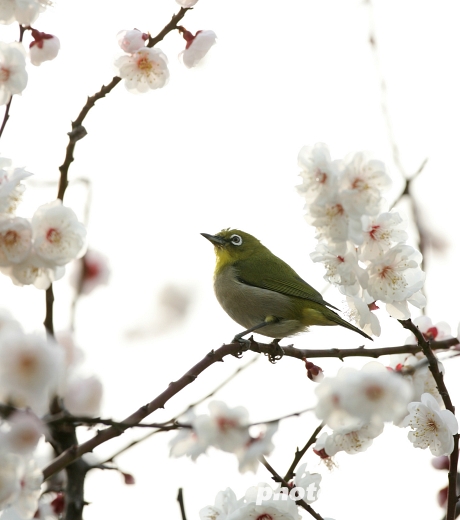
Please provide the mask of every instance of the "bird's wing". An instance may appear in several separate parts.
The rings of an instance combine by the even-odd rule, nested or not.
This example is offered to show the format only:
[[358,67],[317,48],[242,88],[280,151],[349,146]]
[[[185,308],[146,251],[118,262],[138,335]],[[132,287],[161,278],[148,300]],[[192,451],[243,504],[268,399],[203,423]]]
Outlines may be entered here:
[[[259,287],[290,296],[294,296],[315,302],[319,304],[339,310],[335,307],[324,300],[322,295],[301,278],[290,266],[280,259],[275,257],[276,261],[264,257],[263,262],[256,262],[249,260],[244,260],[237,262],[234,266],[237,271],[239,280],[248,285]],[[263,265],[262,269],[259,267]]]

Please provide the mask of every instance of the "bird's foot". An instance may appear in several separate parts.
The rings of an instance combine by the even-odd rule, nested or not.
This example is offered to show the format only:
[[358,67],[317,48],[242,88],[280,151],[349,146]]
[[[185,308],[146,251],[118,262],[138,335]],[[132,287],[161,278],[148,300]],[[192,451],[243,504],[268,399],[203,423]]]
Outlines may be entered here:
[[241,337],[241,335],[237,335],[233,338],[232,343],[239,343],[241,347],[239,351],[235,354],[233,354],[235,357],[240,358],[242,357],[243,353],[249,350],[253,341],[251,336],[251,339],[246,339]]
[[275,363],[281,359],[284,355],[285,353],[283,349],[279,344],[280,339],[274,339],[270,344],[274,346],[273,347],[271,352],[267,354],[270,363]]

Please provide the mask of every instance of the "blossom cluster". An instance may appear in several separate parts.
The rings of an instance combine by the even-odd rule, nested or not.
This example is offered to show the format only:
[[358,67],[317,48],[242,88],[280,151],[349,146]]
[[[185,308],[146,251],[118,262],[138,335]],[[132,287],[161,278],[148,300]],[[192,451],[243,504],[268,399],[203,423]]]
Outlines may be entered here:
[[426,276],[420,267],[422,259],[420,252],[405,243],[408,236],[403,228],[405,224],[400,214],[395,211],[386,211],[382,192],[390,186],[391,181],[382,162],[373,159],[363,152],[351,154],[342,160],[332,160],[327,145],[319,142],[313,146],[307,146],[301,149],[298,160],[301,171],[302,184],[297,187],[299,192],[306,200],[306,218],[317,230],[318,245],[311,255],[314,262],[323,262],[327,271],[324,278],[338,287],[347,300],[358,323],[369,334],[380,335],[380,322],[373,312],[377,307],[374,302],[380,301],[386,304],[386,308],[390,315],[398,319],[410,319],[408,303],[420,308],[427,303],[421,291]]
[[196,461],[198,456],[205,453],[210,446],[229,453],[233,453],[237,456],[240,472],[251,471],[255,473],[257,469],[260,455],[269,455],[273,449],[272,438],[279,426],[276,422],[261,426],[254,435],[254,426],[250,428],[248,411],[242,406],[230,408],[222,401],[210,401],[209,406],[209,414],[196,415],[192,410],[184,418],[191,427],[182,429],[176,437],[170,442],[171,450],[171,456],[178,457],[186,454]]
[[241,499],[237,499],[233,490],[229,488],[217,494],[214,505],[207,506],[200,511],[200,520],[242,520],[253,519],[292,520],[301,520],[297,504],[298,499],[304,500],[307,504],[311,504],[318,498],[321,475],[306,471],[306,464],[302,464],[297,470],[296,475],[288,488],[280,486],[274,489],[269,485],[263,482],[249,488]]
[[[125,80],[125,85],[128,90],[134,93],[144,93],[150,90],[164,87],[169,79],[168,59],[164,53],[159,49],[146,46],[146,43],[149,39],[149,35],[137,29],[120,31],[117,36],[119,45],[126,54],[119,57],[115,62],[120,77]],[[204,57],[210,49],[216,42],[216,34],[209,30],[199,31],[194,35],[182,27],[177,27],[186,41],[186,48],[180,55],[185,66],[189,68],[196,66]]]
[[16,285],[28,285],[32,284],[41,289],[47,289],[52,282],[62,277],[65,272],[65,265],[82,254],[85,246],[86,231],[84,226],[78,220],[74,212],[70,208],[63,206],[59,199],[39,207],[31,219],[26,219],[15,215],[16,209],[25,188],[21,181],[32,174],[21,168],[14,168],[10,159],[0,158],[0,271],[9,276]]
[[[9,24],[16,22],[30,31],[32,39],[29,45],[29,57],[32,64],[38,66],[45,61],[54,59],[58,54],[60,47],[60,41],[56,36],[39,31],[31,26],[37,19],[40,13],[44,11],[49,2],[45,0],[8,0],[0,3],[0,24]],[[7,104],[13,95],[22,93],[27,85],[28,79],[26,68],[26,61],[27,53],[22,43],[16,42],[8,43],[0,42],[0,105]]]
[[327,459],[340,451],[352,454],[364,451],[372,444],[373,439],[383,433],[384,422],[393,422],[399,427],[411,427],[408,437],[415,447],[429,448],[434,455],[446,455],[452,452],[454,444],[453,437],[458,431],[457,421],[452,412],[445,410],[433,377],[427,366],[426,359],[415,360],[422,366],[415,365],[408,356],[404,361],[405,365],[399,363],[394,371],[377,362],[370,362],[360,370],[349,368],[342,368],[335,377],[326,377],[318,386],[316,390],[318,401],[315,414],[332,429],[332,433],[324,432],[318,439],[315,446],[315,451],[322,459]]
[[[3,310],[0,314],[0,402],[2,409],[10,411],[0,423],[0,511],[10,506],[21,519],[40,518],[45,517],[37,514],[37,510],[57,507],[58,501],[54,504],[39,501],[41,493],[42,475],[37,463],[39,444],[47,434],[46,419],[50,403],[56,396],[60,397],[66,410],[75,415],[94,416],[98,414],[102,393],[101,382],[95,376],[83,377],[78,373],[77,368],[82,360],[82,353],[73,343],[70,336],[62,334],[58,336],[59,343],[42,335],[25,333],[18,322]],[[45,518],[58,518],[49,514]]]

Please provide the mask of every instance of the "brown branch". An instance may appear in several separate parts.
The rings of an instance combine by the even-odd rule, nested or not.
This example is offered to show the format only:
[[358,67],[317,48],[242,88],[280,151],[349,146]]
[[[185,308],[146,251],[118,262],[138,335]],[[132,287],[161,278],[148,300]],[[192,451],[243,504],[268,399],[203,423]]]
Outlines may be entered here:
[[[439,363],[428,341],[410,319],[406,320],[399,320],[403,327],[411,331],[415,336],[422,350],[428,361],[430,370],[436,383],[439,392],[443,400],[446,409],[455,414],[455,409],[445,384],[443,375],[439,368]],[[454,436],[454,447],[450,457],[448,480],[449,484],[448,489],[447,509],[446,520],[455,520],[456,508],[458,500],[457,495],[457,472],[459,453],[459,433]]]
[[322,429],[326,425],[323,421],[315,430],[301,451],[297,448],[293,461],[284,478],[285,482],[291,480],[294,476],[296,468],[303,456],[309,448],[316,440],[318,435]]
[[53,311],[54,296],[52,283],[49,287],[45,292],[46,304],[46,313],[45,318],[43,323],[47,332],[50,336],[54,337]]
[[209,353],[178,380],[170,384],[167,389],[148,404],[140,408],[124,420],[123,423],[129,426],[112,426],[98,432],[94,437],[80,445],[75,445],[66,450],[49,464],[43,471],[44,480],[48,479],[57,472],[61,470],[86,453],[91,452],[98,446],[111,439],[120,436],[128,427],[135,425],[159,408],[164,408],[165,404],[174,396],[184,388],[196,380],[199,375],[213,364],[217,362],[223,361],[223,358],[230,354],[236,355],[242,347],[238,344],[224,345],[217,350]]
[[179,487],[177,499],[180,507],[181,515],[182,520],[187,520],[186,516],[184,503],[183,496],[183,489]]
[[[78,117],[71,123],[72,129],[68,134],[69,139],[63,164],[59,167],[60,173],[60,178],[57,198],[63,200],[68,184],[68,171],[71,164],[74,160],[74,150],[77,142],[88,134],[83,126],[83,122],[89,112],[98,100],[103,98],[115,88],[122,79],[115,75],[108,84],[101,87],[100,91],[88,98]],[[170,22],[162,29],[158,35],[153,38],[150,37],[147,46],[152,47],[162,40],[170,32],[176,29],[178,22],[183,18],[185,14],[190,8],[181,8],[179,12],[173,16]]]
[[[284,479],[277,473],[263,456],[260,456],[259,460],[266,468],[272,475],[273,480],[278,483],[282,484],[286,488],[290,489],[288,482]],[[317,520],[324,520],[322,516],[316,512],[313,508],[302,499],[300,499],[295,502],[305,509],[311,516]]]
[[[285,356],[297,358],[301,360],[315,358],[337,358],[343,361],[347,357],[368,357],[377,358],[384,355],[405,354],[414,354],[423,350],[420,345],[405,345],[392,347],[372,348],[366,348],[362,347],[351,349],[298,349],[291,345],[281,347]],[[272,357],[276,352],[276,346],[271,343],[267,344],[256,342],[251,338],[251,344],[249,348],[251,351],[265,354]],[[456,338],[452,338],[444,340],[431,343],[434,350],[445,350],[460,343]]]

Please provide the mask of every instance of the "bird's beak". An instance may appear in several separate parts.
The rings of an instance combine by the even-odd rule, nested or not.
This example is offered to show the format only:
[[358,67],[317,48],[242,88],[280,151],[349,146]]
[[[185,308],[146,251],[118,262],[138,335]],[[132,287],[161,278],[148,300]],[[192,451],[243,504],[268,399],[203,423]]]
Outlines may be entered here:
[[222,247],[226,245],[227,241],[221,237],[205,233],[201,233],[201,235],[207,239],[214,244],[214,245],[218,247]]

